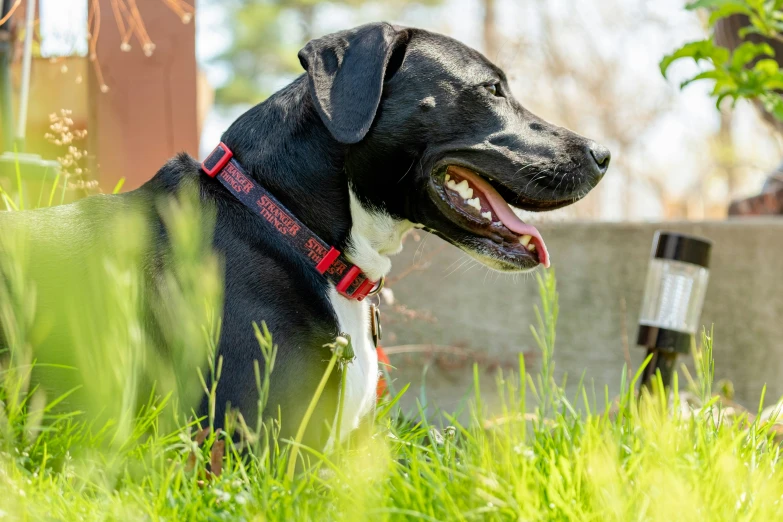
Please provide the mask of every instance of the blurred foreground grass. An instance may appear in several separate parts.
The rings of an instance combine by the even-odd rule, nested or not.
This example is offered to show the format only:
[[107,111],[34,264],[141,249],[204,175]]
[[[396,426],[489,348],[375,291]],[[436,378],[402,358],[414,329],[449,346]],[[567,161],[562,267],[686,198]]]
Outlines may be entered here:
[[[220,327],[219,262],[209,248],[209,236],[193,223],[210,223],[209,214],[184,197],[158,206],[170,243],[166,248],[169,265],[161,272],[161,291],[152,298],[142,290],[144,277],[139,260],[144,242],[144,218],[131,213],[108,223],[101,248],[89,249],[89,259],[61,271],[56,278],[78,278],[74,285],[64,283],[55,299],[42,294],[29,268],[31,256],[45,255],[31,247],[30,234],[0,234],[0,507],[0,520],[478,520],[782,520],[783,484],[779,451],[770,422],[749,414],[729,418],[712,394],[712,339],[705,335],[694,389],[704,405],[697,411],[683,405],[676,381],[672,395],[634,396],[635,379],[622,378],[622,393],[615,401],[583,388],[570,399],[553,380],[557,295],[552,272],[539,278],[541,301],[535,335],[542,352],[542,371],[528,375],[521,357],[518,374],[497,376],[504,411],[493,417],[483,411],[475,369],[476,390],[470,420],[463,424],[446,413],[436,427],[425,420],[403,420],[394,397],[379,405],[373,437],[361,446],[342,448],[337,455],[324,455],[311,448],[300,448],[301,465],[292,481],[286,473],[290,442],[275,439],[276,425],[248,427],[236,422],[251,443],[239,449],[225,433],[209,435],[201,446],[194,442],[197,425],[211,425],[212,418],[194,420],[192,412],[200,397],[210,394],[203,371],[219,376],[220,364],[213,356]],[[47,319],[48,305],[57,300],[67,312],[68,338]],[[226,447],[222,475],[208,473],[213,447],[221,443]],[[270,360],[275,356],[272,341],[262,324],[257,330],[260,354]],[[270,375],[258,375],[262,399]],[[59,392],[45,380],[53,375],[61,386]]]

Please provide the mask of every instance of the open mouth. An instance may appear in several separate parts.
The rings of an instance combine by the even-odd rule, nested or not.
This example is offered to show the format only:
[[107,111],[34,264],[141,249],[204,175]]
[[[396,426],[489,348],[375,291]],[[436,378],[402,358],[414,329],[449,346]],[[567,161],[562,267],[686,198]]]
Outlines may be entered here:
[[510,192],[506,187],[495,188],[492,183],[473,171],[461,166],[449,165],[436,180],[440,185],[441,196],[451,212],[450,218],[462,227],[474,234],[490,240],[499,257],[513,259],[526,265],[539,264],[549,267],[549,256],[541,234],[534,226],[523,222],[499,192]]

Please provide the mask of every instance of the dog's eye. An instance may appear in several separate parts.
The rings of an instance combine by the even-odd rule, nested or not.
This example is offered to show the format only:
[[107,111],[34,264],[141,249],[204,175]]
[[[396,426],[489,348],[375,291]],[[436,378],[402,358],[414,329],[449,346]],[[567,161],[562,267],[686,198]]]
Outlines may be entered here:
[[485,84],[484,87],[491,95],[498,97],[503,97],[500,84],[498,81],[493,83]]

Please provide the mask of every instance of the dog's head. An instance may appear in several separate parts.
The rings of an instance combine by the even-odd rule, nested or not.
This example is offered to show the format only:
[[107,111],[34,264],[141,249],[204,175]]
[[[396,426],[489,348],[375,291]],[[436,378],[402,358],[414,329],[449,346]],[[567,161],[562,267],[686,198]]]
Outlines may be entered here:
[[416,29],[397,28],[387,24],[372,24],[313,40],[298,55],[308,74],[309,91],[320,117],[334,138],[348,146],[345,167],[352,190],[365,209],[417,224],[456,245],[495,270],[515,271],[548,264],[548,253],[538,230],[517,217],[519,210],[540,211],[562,207],[583,198],[602,178],[609,164],[610,152],[596,143],[540,119],[520,105],[511,94],[505,74],[482,55],[451,38]]

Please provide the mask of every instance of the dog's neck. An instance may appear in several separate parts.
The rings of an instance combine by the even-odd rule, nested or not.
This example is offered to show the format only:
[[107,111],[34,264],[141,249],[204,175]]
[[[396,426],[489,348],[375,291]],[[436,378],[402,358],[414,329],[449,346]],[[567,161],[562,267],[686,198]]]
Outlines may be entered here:
[[223,135],[222,140],[233,152],[235,157],[251,176],[274,195],[295,215],[323,240],[339,248],[347,238],[351,223],[347,179],[343,171],[343,158],[346,152],[345,147],[334,140],[320,121],[308,95],[304,77],[300,78],[240,116]]
[[402,247],[402,236],[414,226],[409,221],[396,219],[383,210],[372,208],[362,202],[350,188],[345,169],[345,159],[349,147],[336,141],[322,123],[308,94],[303,76],[287,87],[247,112],[235,121],[223,136],[222,141],[226,143],[249,174],[271,192],[293,213],[323,240],[339,249],[371,279],[376,280],[388,273],[391,267],[389,255],[399,252]]
[[370,208],[361,202],[354,192],[350,189],[350,205],[352,224],[347,254],[350,260],[362,269],[371,280],[377,280],[386,275],[391,270],[391,261],[389,256],[400,252],[402,248],[403,236],[415,226],[411,221],[397,219],[384,211]]

